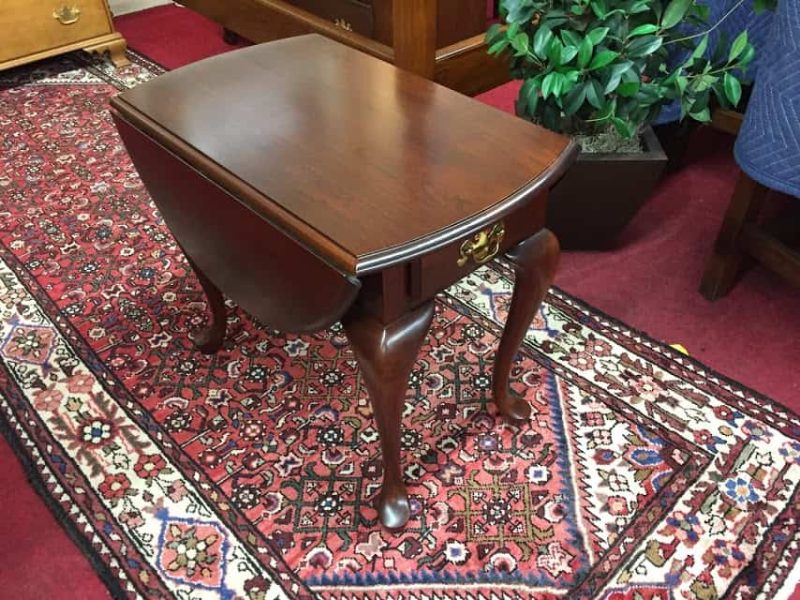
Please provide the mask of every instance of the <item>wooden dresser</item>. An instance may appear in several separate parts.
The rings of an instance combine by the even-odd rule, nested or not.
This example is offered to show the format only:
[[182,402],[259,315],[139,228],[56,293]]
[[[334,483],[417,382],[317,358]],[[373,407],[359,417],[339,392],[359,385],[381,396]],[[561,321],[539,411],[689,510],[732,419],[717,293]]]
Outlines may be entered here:
[[[289,3],[334,22],[339,27],[374,39],[389,46],[393,45],[393,0],[288,0]],[[485,31],[487,18],[486,0],[439,0],[437,7],[437,47],[441,48],[481,33]]]
[[0,70],[70,51],[80,49],[92,52],[108,52],[113,63],[117,66],[123,66],[129,62],[125,55],[126,43],[123,37],[114,30],[110,12],[106,0],[0,0]]
[[487,52],[484,32],[487,27],[488,8],[486,0],[175,0],[181,4],[204,15],[222,25],[226,32],[226,39],[233,40],[237,35],[256,43],[264,42],[311,33],[317,33],[467,95],[475,95],[503,84],[511,78],[507,57],[490,56]]

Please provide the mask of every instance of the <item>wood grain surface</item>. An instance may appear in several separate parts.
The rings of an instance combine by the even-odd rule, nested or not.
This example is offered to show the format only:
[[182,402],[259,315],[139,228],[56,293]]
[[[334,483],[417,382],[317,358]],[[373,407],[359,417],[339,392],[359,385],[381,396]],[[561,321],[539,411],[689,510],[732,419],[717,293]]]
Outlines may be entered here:
[[347,273],[358,274],[377,270],[443,246],[521,206],[535,191],[548,188],[570,163],[575,151],[569,140],[318,35],[283,40],[222,55],[176,70],[124,93],[113,101],[118,111],[170,147],[186,158],[194,151],[196,165],[217,182],[229,178],[247,186],[251,192],[239,196],[255,210],[316,253],[329,258]]

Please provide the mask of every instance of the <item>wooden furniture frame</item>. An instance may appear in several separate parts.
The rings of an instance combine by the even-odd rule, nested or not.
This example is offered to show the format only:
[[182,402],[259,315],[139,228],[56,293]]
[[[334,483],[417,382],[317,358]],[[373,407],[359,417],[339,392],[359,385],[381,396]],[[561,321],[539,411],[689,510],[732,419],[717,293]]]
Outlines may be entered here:
[[[785,244],[762,224],[759,221],[765,202],[772,191],[741,171],[740,176],[714,247],[714,251],[707,264],[699,291],[706,299],[714,301],[726,295],[734,286],[748,259],[754,259],[796,286],[800,286],[800,254]],[[792,232],[795,238],[798,232]]]
[[111,112],[141,177],[191,263],[207,295],[214,320],[195,342],[207,353],[221,348],[226,326],[223,292],[270,328],[294,332],[315,331],[341,321],[359,363],[381,437],[383,456],[383,487],[377,503],[380,519],[388,529],[401,528],[410,516],[409,502],[401,471],[400,426],[410,370],[433,317],[435,294],[504,253],[517,274],[508,320],[495,359],[494,400],[503,415],[524,423],[532,411],[526,400],[510,394],[508,379],[514,358],[555,273],[560,248],[554,235],[543,228],[548,191],[575,159],[578,147],[569,140],[317,35],[241,49],[173,71],[113,98]]
[[262,42],[310,33],[318,33],[429,79],[468,95],[475,95],[504,83],[510,79],[508,64],[502,58],[488,56],[483,34],[437,49],[437,0],[394,0],[392,7],[393,45],[389,45],[344,29],[325,19],[281,0],[177,0],[182,4],[220,23],[224,28],[254,42]]
[[3,0],[0,7],[0,70],[14,67],[68,52],[81,49],[94,53],[102,54],[107,53],[115,66],[120,67],[129,64],[126,54],[127,43],[122,35],[115,31],[107,0],[76,0],[72,2],[47,2],[24,0]]
[[[360,34],[392,47],[393,35],[393,10],[394,0],[284,0],[289,4],[329,20],[345,30]],[[437,13],[437,25],[436,40],[437,48],[444,47],[462,40],[486,32],[487,12],[486,0],[438,0],[435,2]]]
[[733,109],[727,109],[719,107],[713,110],[711,123],[714,128],[732,135],[737,135],[742,125],[744,116],[743,113]]

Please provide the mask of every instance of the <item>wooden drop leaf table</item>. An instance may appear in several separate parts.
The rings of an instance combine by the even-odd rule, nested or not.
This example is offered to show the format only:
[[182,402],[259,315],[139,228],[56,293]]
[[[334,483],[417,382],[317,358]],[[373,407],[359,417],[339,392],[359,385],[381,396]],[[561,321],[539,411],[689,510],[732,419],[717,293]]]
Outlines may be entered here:
[[383,482],[377,506],[382,523],[389,529],[401,528],[409,518],[408,497],[401,473],[400,422],[411,368],[431,322],[435,294],[496,257],[505,254],[516,270],[516,283],[507,323],[496,353],[493,392],[500,413],[513,420],[527,421],[531,410],[526,400],[510,395],[507,382],[515,354],[553,278],[559,252],[557,238],[543,227],[547,192],[569,166],[578,151],[569,140],[321,36],[309,35],[268,43],[213,57],[168,73],[113,98],[112,115],[141,178],[194,269],[210,303],[212,324],[195,340],[201,351],[213,352],[221,346],[225,331],[224,293],[268,327],[291,332],[312,332],[341,321],[359,364],[380,433],[383,457]]

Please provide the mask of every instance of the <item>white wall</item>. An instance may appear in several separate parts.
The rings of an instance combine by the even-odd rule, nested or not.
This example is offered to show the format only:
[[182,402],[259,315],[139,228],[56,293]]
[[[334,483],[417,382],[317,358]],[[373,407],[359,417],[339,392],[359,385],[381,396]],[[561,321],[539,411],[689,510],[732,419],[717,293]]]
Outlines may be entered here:
[[160,5],[170,4],[171,0],[109,0],[109,5],[111,10],[114,15],[119,15],[146,9],[149,8]]

